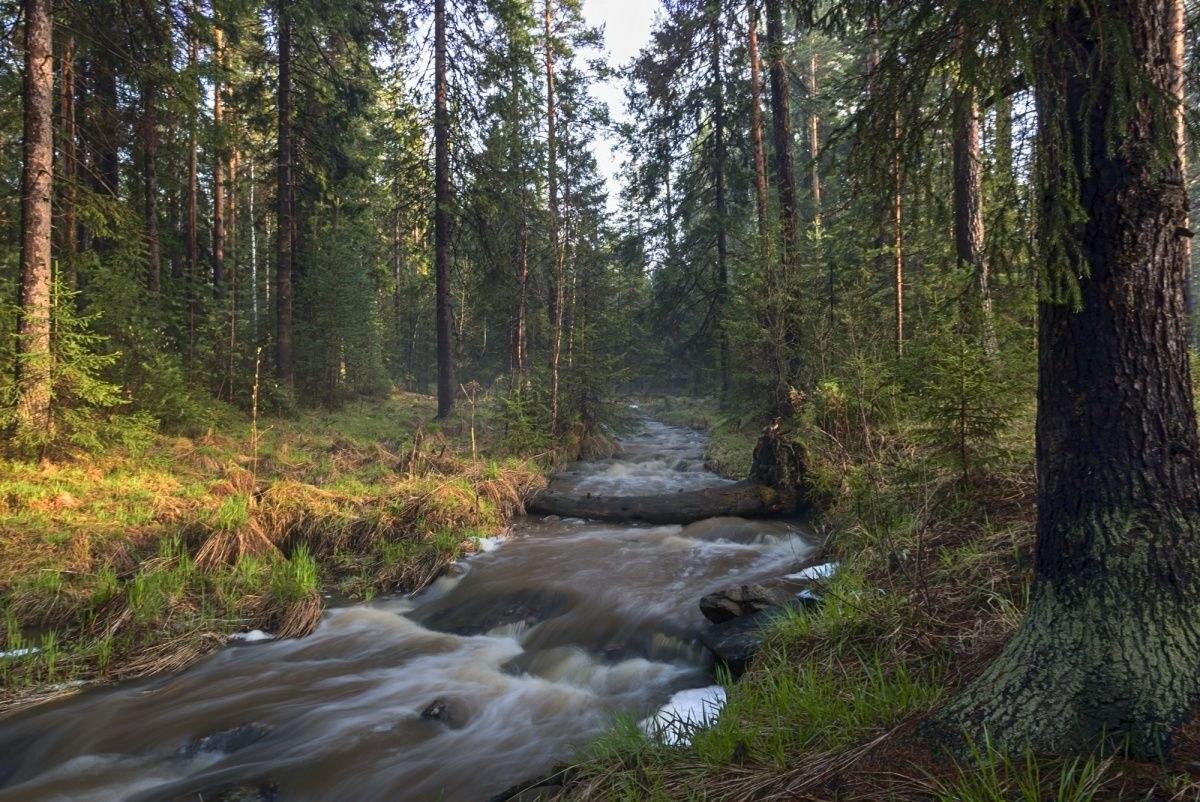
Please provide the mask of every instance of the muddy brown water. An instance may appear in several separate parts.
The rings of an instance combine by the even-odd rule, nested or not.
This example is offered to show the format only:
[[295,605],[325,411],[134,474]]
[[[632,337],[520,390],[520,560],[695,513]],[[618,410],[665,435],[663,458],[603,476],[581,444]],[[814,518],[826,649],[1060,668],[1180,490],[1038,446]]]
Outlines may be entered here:
[[[686,526],[611,525],[579,520],[527,518],[515,524],[510,538],[462,562],[422,595],[331,609],[313,636],[302,640],[250,642],[231,646],[179,674],[89,692],[0,721],[0,800],[135,800],[196,799],[223,786],[271,786],[279,800],[483,800],[551,767],[609,728],[616,715],[648,716],[676,691],[712,685],[712,665],[696,638],[704,624],[696,603],[703,594],[737,583],[785,574],[812,552],[811,540],[801,524],[718,518]],[[648,421],[614,459],[573,466],[555,481],[581,494],[634,495],[677,492],[726,482],[703,468],[703,435]]]

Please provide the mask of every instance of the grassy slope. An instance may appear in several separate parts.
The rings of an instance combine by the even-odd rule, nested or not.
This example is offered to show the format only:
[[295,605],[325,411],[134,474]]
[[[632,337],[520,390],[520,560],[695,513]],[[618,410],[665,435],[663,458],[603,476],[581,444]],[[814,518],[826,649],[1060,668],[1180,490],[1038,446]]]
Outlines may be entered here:
[[159,436],[146,445],[59,464],[0,462],[0,652],[16,652],[0,659],[0,708],[16,706],[85,681],[129,678],[181,666],[220,645],[232,631],[259,628],[283,635],[305,635],[319,619],[323,590],[352,598],[421,588],[448,563],[474,549],[480,536],[502,531],[529,491],[542,483],[542,467],[521,457],[536,444],[505,443],[489,409],[481,408],[475,425],[480,458],[473,460],[469,414],[435,425],[433,398],[399,393],[387,400],[355,403],[337,412],[306,412],[294,418],[260,420],[256,447],[251,421],[233,410],[220,411],[220,424],[198,438]]
[[[1034,520],[1031,410],[1025,410],[1003,434],[996,456],[966,482],[931,453],[918,430],[901,425],[875,431],[848,423],[856,416],[828,408],[794,423],[796,439],[805,445],[809,467],[826,510],[822,524],[835,533],[830,548],[841,569],[821,592],[827,602],[815,612],[792,613],[777,620],[751,672],[729,687],[729,702],[715,726],[695,733],[690,747],[669,747],[646,740],[632,721],[623,721],[579,758],[563,796],[575,799],[640,800],[834,799],[1045,800],[1200,798],[1200,787],[1187,772],[1196,769],[1183,754],[1165,766],[1108,761],[999,756],[983,746],[962,762],[930,754],[913,735],[922,717],[992,658],[1022,618],[1029,584]],[[705,403],[662,399],[651,404],[663,420],[713,428],[714,446],[724,465],[747,464],[757,426],[717,415]],[[727,453],[741,448],[740,461]]]

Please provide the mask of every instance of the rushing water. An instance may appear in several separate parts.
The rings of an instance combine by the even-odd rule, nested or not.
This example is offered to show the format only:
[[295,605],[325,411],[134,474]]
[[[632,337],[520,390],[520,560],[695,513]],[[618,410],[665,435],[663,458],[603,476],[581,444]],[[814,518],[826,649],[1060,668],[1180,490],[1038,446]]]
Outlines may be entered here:
[[[511,539],[465,561],[423,595],[331,610],[313,635],[303,640],[254,642],[231,646],[181,674],[92,692],[0,722],[0,800],[149,800],[195,798],[198,791],[226,785],[272,783],[280,800],[482,800],[547,769],[606,728],[618,712],[646,717],[677,691],[711,685],[711,667],[695,637],[704,623],[696,605],[701,595],[736,583],[785,574],[811,550],[800,528],[784,522],[715,519],[686,526],[638,526],[532,518],[517,523]],[[643,495],[715,486],[726,481],[702,468],[703,435],[650,422],[642,433],[626,441],[618,458],[574,466],[555,481],[579,494]]]

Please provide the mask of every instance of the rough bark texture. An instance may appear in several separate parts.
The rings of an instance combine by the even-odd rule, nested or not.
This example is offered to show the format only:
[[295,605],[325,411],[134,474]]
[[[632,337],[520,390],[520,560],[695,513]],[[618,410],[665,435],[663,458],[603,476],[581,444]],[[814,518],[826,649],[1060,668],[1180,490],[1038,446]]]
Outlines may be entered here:
[[455,396],[454,369],[452,347],[452,314],[450,292],[451,253],[450,232],[451,195],[449,149],[449,125],[446,28],[446,0],[435,0],[435,110],[434,123],[435,145],[435,205],[434,214],[435,248],[436,321],[438,392],[438,418],[446,418],[453,411]]
[[[1165,92],[1172,86],[1170,0],[1124,0],[1104,4],[1105,24],[1128,30],[1131,50],[1123,60],[1110,56],[1083,6],[1072,6],[1049,32],[1036,83],[1040,141],[1044,143],[1044,219],[1053,220],[1057,193],[1073,192],[1088,219],[1069,233],[1078,249],[1081,308],[1045,302],[1040,305],[1037,441],[1038,512],[1035,582],[1027,618],[999,658],[941,712],[938,722],[952,734],[965,733],[1013,749],[1076,751],[1105,739],[1146,757],[1168,751],[1173,730],[1194,710],[1200,678],[1200,549],[1197,506],[1200,483],[1200,456],[1188,363],[1184,306],[1186,197],[1179,162],[1164,164],[1161,153],[1178,134],[1171,114],[1142,90],[1133,102],[1119,95],[1132,68]],[[1114,144],[1105,131],[1117,106],[1127,113],[1125,135]]]
[[17,350],[17,398],[16,425],[19,433],[39,437],[49,435],[51,428],[51,241],[52,231],[53,89],[52,24],[50,0],[24,0],[25,30],[24,125],[22,186],[22,238]]
[[794,508],[794,500],[774,489],[756,481],[749,480],[722,487],[654,496],[593,496],[581,497],[570,492],[543,491],[534,496],[528,505],[529,512],[618,522],[639,522],[655,524],[683,524],[719,516],[758,517],[791,512]]
[[291,102],[291,26],[290,0],[279,0],[277,8],[279,32],[278,130],[277,135],[277,254],[275,278],[276,296],[276,375],[288,387],[294,384],[293,315],[292,302],[293,290],[295,229],[294,200],[294,149],[292,141]]

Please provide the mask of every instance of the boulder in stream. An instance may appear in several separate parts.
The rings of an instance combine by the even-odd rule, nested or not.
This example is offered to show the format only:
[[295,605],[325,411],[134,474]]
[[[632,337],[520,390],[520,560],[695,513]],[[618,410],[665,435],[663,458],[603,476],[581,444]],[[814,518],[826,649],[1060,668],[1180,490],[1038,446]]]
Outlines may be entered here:
[[457,704],[444,698],[438,698],[425,707],[419,716],[424,720],[437,721],[453,729],[459,729],[466,724],[467,717],[466,712]]
[[253,722],[218,731],[192,739],[178,751],[181,757],[191,757],[201,753],[233,753],[257,743],[273,733],[275,729],[268,725]]
[[727,666],[734,678],[744,673],[762,645],[762,630],[771,615],[771,611],[762,611],[709,626],[700,634],[700,640],[719,662]]
[[708,594],[701,598],[699,605],[702,613],[709,621],[718,624],[770,609],[794,603],[794,597],[779,588],[773,588],[756,583],[736,586],[717,592]]

